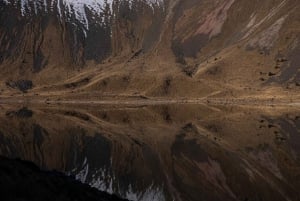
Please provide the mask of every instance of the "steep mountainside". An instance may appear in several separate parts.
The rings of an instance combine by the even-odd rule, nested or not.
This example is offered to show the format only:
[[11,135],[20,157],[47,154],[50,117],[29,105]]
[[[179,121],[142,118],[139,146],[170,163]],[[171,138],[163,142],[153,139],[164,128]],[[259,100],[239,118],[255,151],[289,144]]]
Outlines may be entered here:
[[76,98],[113,96],[132,97],[179,97],[192,98],[215,97],[237,97],[276,98],[288,97],[297,98],[300,86],[300,41],[300,16],[299,12],[300,4],[298,0],[256,0],[252,1],[240,0],[105,0],[98,1],[63,0],[0,0],[0,49],[1,91],[2,96],[17,95],[27,91],[27,96],[38,95],[43,96],[64,95],[64,99],[73,98],[76,91]]

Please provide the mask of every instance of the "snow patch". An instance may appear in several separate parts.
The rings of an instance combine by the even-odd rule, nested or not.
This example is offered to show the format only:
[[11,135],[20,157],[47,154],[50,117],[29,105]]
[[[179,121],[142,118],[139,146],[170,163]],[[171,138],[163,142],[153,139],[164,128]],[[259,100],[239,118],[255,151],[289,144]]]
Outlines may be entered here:
[[[22,16],[26,16],[28,14],[32,14],[33,11],[37,16],[39,11],[45,11],[45,12],[57,10],[59,17],[67,16],[70,19],[73,14],[77,20],[84,25],[85,29],[89,30],[89,23],[87,15],[87,10],[93,14],[99,17],[103,12],[106,7],[112,9],[112,5],[117,0],[1,0],[7,4],[11,4],[19,6]],[[163,0],[137,0],[140,2],[142,1],[148,4],[153,8],[156,6],[162,6]],[[120,0],[129,2],[130,6],[137,2],[136,0]]]

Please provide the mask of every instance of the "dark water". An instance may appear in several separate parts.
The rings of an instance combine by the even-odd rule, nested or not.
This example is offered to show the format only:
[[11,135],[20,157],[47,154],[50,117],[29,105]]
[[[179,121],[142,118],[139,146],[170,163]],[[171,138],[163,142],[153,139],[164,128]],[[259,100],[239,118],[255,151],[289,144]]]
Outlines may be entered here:
[[125,108],[102,106],[94,107],[72,106],[14,106],[2,105],[0,116],[0,154],[12,158],[19,158],[32,161],[43,169],[50,170],[56,169],[69,175],[75,175],[77,179],[99,189],[133,200],[145,200],[149,201],[178,200],[187,201],[210,200],[214,201],[221,200],[289,200],[293,201],[300,200],[300,111],[296,108],[264,108],[212,107],[196,105],[170,105],[160,106],[130,107]]

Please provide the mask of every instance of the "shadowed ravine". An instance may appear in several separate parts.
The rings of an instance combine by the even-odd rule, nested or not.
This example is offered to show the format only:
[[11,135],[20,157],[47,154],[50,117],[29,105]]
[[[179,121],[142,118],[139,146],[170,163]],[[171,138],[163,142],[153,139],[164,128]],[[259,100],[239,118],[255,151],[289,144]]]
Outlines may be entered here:
[[294,201],[299,200],[300,172],[300,109],[296,107],[266,107],[208,106],[193,104],[173,104],[169,105],[133,106],[99,105],[95,106],[75,105],[18,105],[1,105],[0,122],[0,154],[10,158],[18,158],[31,161],[44,170],[56,170],[69,175],[75,175],[76,179],[106,192],[113,193],[130,200],[213,200],[290,200]]

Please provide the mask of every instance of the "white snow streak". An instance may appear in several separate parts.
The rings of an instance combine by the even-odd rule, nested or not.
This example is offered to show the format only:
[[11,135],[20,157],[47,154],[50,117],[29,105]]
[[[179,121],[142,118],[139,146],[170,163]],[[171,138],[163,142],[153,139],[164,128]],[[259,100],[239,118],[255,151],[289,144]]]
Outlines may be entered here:
[[[130,184],[128,187],[123,186],[122,190],[114,187],[118,186],[120,189],[120,185],[115,175],[105,168],[94,171],[89,171],[89,165],[87,162],[87,158],[85,158],[81,168],[76,168],[67,174],[71,175],[77,172],[76,179],[84,183],[88,183],[91,186],[105,192],[112,194],[119,194],[123,197],[133,201],[165,201],[164,193],[161,187],[155,186],[153,183],[141,192],[135,192]],[[122,193],[124,189],[126,193]],[[89,179],[86,178],[89,174]]]
[[[20,0],[1,0],[5,3],[8,4],[12,3],[14,5],[19,5],[22,16],[26,16],[26,14],[33,12],[37,15],[39,11],[45,11],[45,12],[57,10],[59,17],[63,17],[63,15],[69,18],[74,15],[77,20],[84,25],[85,29],[89,30],[89,23],[88,18],[86,13],[87,9],[95,15],[100,16],[106,6],[106,1],[110,9],[112,5],[115,0],[70,0]],[[150,5],[153,9],[154,5],[161,6],[164,0],[138,0],[143,1]],[[133,4],[134,0],[122,0],[127,1],[131,4]],[[50,1],[50,5],[46,3]]]

